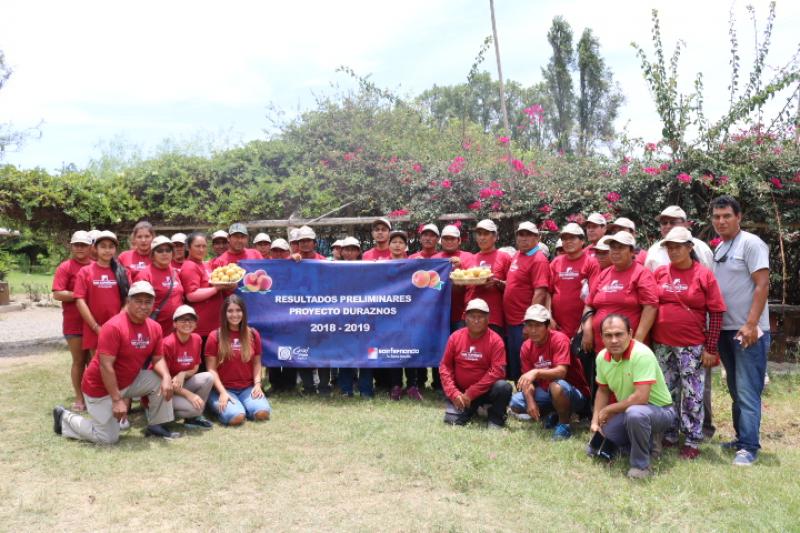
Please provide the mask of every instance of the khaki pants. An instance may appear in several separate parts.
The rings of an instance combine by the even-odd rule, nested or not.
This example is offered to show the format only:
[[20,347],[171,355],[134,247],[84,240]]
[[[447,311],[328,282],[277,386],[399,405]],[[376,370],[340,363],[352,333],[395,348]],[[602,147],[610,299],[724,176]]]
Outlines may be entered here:
[[184,381],[183,388],[198,395],[203,401],[203,405],[198,409],[193,406],[186,398],[175,393],[172,400],[174,413],[176,419],[183,418],[195,418],[202,414],[210,392],[214,382],[213,377],[210,372],[197,373]]
[[[84,394],[87,410],[92,419],[85,418],[75,413],[65,412],[62,418],[62,434],[66,437],[102,444],[115,444],[119,439],[119,423],[112,413],[112,401],[109,395],[102,397],[91,397]],[[172,401],[165,401],[160,393],[161,378],[154,372],[150,370],[141,370],[131,385],[120,391],[123,398],[130,398],[147,396],[149,401],[147,412],[148,425],[162,424],[174,420]]]

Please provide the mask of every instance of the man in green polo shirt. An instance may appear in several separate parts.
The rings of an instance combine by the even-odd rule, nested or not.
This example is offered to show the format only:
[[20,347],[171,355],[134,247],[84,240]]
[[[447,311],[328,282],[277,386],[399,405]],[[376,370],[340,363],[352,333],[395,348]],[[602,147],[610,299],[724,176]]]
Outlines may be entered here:
[[[627,475],[632,478],[643,478],[652,474],[649,466],[653,435],[659,435],[676,422],[676,415],[669,390],[665,384],[664,376],[652,351],[645,345],[633,339],[629,320],[623,315],[611,314],[602,321],[601,330],[605,347],[596,358],[596,378],[599,386],[596,394],[591,431],[600,433],[620,448],[630,448],[630,468]],[[612,392],[617,399],[616,403],[610,403]]]

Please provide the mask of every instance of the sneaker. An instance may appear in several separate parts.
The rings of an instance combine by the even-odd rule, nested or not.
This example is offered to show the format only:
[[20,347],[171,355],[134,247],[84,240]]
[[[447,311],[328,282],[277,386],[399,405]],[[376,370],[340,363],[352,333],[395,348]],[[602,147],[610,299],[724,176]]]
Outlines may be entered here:
[[58,435],[62,435],[62,420],[63,416],[66,411],[64,407],[59,405],[52,409],[53,423],[53,428],[54,432]]
[[418,401],[422,401],[423,397],[419,389],[415,386],[410,386],[406,391],[407,396],[412,400]]
[[547,415],[544,420],[544,429],[551,429],[555,428],[558,423],[558,414],[554,412]]
[[399,401],[403,395],[403,391],[401,387],[399,386],[393,386],[390,392],[390,399],[394,401]]
[[500,425],[489,421],[486,427],[490,430],[502,430],[506,429],[504,425]]
[[679,458],[686,460],[694,460],[700,456],[700,450],[697,448],[688,445],[684,445],[681,449],[679,454]]
[[511,416],[512,416],[518,420],[523,421],[531,421],[532,417],[526,413],[522,413],[516,412],[512,410],[513,411],[510,411]]
[[476,412],[478,416],[484,418],[488,418],[488,409],[486,405],[483,405],[479,406]]
[[130,424],[129,420],[126,418],[119,422],[119,426],[121,431],[124,431],[129,429],[130,428]]
[[167,429],[162,425],[158,424],[154,424],[152,425],[148,425],[145,430],[145,436],[152,436],[162,438],[169,440],[178,438],[182,435],[177,432],[172,432]]
[[556,441],[565,440],[571,438],[572,434],[569,424],[561,423],[556,425],[553,435],[551,439]]
[[735,466],[750,466],[755,463],[757,459],[755,455],[745,449],[741,449],[737,451],[732,464]]
[[201,415],[194,418],[184,419],[184,426],[191,429],[200,429],[207,430],[213,428],[213,423],[204,417]]
[[652,471],[648,468],[642,469],[631,467],[627,473],[627,477],[633,479],[646,479],[652,475]]
[[720,447],[724,450],[737,450],[739,449],[739,445],[738,440],[731,440],[733,441],[724,442],[720,444]]

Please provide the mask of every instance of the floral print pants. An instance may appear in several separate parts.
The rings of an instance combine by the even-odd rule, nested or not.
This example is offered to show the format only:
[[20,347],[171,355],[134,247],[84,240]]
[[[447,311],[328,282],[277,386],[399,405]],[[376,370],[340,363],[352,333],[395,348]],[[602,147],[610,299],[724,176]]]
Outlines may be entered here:
[[[676,347],[663,345],[655,343],[654,352],[658,360],[678,414],[677,418],[680,431],[686,438],[686,446],[698,447],[703,439],[703,424],[704,414],[703,399],[705,379],[705,370],[702,365],[703,345]],[[674,427],[665,433],[665,437],[668,441],[676,443],[678,439],[678,428]]]

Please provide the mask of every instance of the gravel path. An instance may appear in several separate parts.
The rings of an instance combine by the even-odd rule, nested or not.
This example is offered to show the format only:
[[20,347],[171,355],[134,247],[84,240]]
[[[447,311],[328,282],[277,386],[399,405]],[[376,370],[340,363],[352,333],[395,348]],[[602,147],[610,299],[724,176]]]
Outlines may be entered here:
[[41,352],[44,347],[66,346],[62,334],[61,309],[53,307],[37,307],[33,306],[20,311],[14,311],[0,314],[0,356],[13,355],[21,355],[25,353]]

